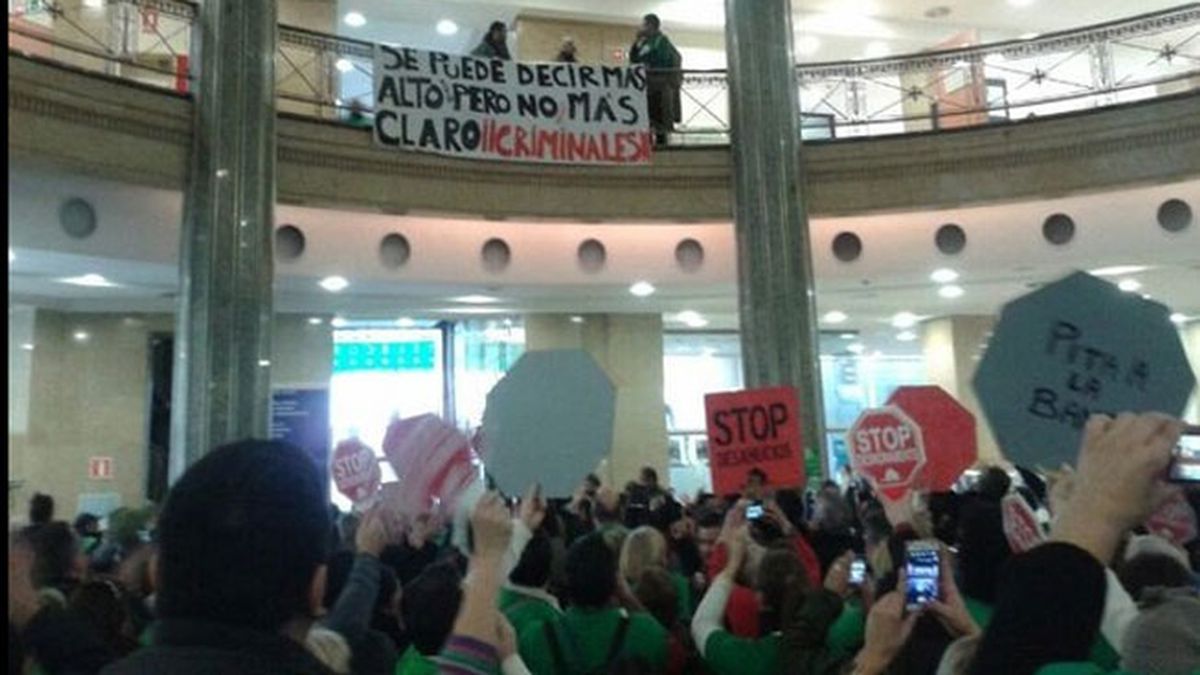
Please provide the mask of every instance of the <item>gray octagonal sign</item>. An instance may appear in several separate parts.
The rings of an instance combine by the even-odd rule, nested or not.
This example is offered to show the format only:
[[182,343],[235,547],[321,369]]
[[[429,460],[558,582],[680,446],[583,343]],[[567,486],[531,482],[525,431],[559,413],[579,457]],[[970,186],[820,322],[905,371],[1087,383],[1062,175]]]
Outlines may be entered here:
[[1075,463],[1084,425],[1090,414],[1156,411],[1180,417],[1196,382],[1180,338],[1165,306],[1119,290],[1115,285],[1080,271],[1006,304],[974,378],[974,388],[986,418],[1008,460],[1027,467],[1056,468],[1063,463]]
[[589,473],[608,455],[612,443],[615,397],[613,385],[591,356],[582,350],[527,351],[488,395],[483,424],[484,461],[488,471],[502,491],[510,495],[520,495],[533,482],[541,483],[545,496],[568,497]]

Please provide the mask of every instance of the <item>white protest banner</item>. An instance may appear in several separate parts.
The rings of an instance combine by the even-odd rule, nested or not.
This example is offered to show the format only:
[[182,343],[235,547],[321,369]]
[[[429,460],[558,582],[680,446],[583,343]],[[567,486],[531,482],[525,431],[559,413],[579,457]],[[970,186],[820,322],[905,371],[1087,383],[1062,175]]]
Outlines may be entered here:
[[652,142],[647,113],[645,70],[641,67],[516,62],[487,59],[377,44],[374,57],[375,144],[388,149],[410,150],[462,157],[508,161],[578,164],[641,164],[650,162]]

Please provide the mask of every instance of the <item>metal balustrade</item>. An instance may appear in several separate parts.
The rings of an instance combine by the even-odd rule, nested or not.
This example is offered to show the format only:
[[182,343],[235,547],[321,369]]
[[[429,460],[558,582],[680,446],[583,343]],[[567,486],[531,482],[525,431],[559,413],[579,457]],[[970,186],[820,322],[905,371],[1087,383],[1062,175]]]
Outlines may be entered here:
[[[803,138],[813,140],[924,132],[1001,123],[1100,107],[1200,89],[1200,2],[1164,11],[1029,39],[878,59],[798,65]],[[182,0],[9,0],[9,51],[187,94],[198,69],[189,59],[198,7]],[[276,80],[279,111],[349,123],[369,124],[372,94],[373,44],[281,25],[276,56]],[[728,84],[724,70],[683,70],[681,121],[669,140],[674,146],[728,143]]]

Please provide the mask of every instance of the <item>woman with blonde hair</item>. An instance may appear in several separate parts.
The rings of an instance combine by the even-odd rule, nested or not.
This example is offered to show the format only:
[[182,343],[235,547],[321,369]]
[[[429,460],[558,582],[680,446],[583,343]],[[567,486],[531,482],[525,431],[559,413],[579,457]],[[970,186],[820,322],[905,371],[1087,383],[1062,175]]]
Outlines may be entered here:
[[665,537],[657,530],[649,526],[642,526],[634,530],[626,537],[621,550],[619,562],[620,575],[633,586],[642,576],[645,571],[651,568],[666,568],[668,548]]

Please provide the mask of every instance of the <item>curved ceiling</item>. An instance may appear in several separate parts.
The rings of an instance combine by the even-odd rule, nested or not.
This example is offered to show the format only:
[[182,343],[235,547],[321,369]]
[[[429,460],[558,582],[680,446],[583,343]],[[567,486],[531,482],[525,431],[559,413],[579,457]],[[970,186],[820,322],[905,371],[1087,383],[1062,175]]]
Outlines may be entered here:
[[[793,0],[793,26],[797,39],[797,57],[807,61],[823,61],[914,52],[927,49],[965,31],[977,31],[982,42],[992,42],[1079,27],[1173,7],[1180,3],[1148,0],[1133,4],[1119,0],[844,0]],[[360,12],[368,22],[356,28],[339,21],[339,33],[363,39],[400,42],[420,47],[457,51],[468,51],[493,19],[511,22],[520,14],[596,22],[636,24],[644,13],[655,12],[663,19],[665,30],[686,33],[684,40],[689,46],[723,48],[724,0],[491,0],[405,0],[339,0],[339,18],[349,12]],[[451,20],[457,30],[451,35],[438,34],[438,22]],[[712,62],[690,67],[717,67]]]
[[[727,222],[688,224],[603,224],[401,216],[279,205],[276,222],[294,224],[306,234],[305,252],[297,261],[276,264],[277,311],[374,318],[467,316],[476,314],[640,312],[665,313],[669,326],[682,327],[674,315],[687,309],[703,314],[714,328],[736,328],[736,290],[733,227]],[[965,208],[812,220],[811,231],[820,312],[839,310],[850,318],[828,329],[857,331],[883,342],[894,341],[893,315],[904,310],[920,317],[995,313],[1006,300],[1073,270],[1135,265],[1144,268],[1118,277],[1135,279],[1143,292],[1192,318],[1200,314],[1200,179],[1170,184],[1070,197]],[[177,282],[175,265],[182,198],[178,192],[136,187],[62,174],[19,169],[10,172],[10,303],[42,305],[77,311],[171,311]],[[95,234],[84,240],[71,239],[59,225],[59,207],[74,196],[91,202],[99,222]],[[407,237],[412,257],[399,269],[386,269],[378,255],[380,240],[394,231]],[[1191,205],[1192,223],[1180,232],[1169,232],[1156,221],[1159,205],[1174,198]],[[934,242],[937,229],[948,222],[960,225],[968,238],[963,252],[953,256],[940,253]],[[1073,239],[1061,246],[1044,239],[1043,222],[1054,213],[1067,214],[1075,224]],[[512,261],[502,272],[487,271],[480,250],[491,237],[506,241]],[[690,237],[704,247],[704,263],[697,271],[684,271],[675,260],[676,245]],[[850,263],[835,259],[830,244],[840,232],[856,233],[863,245],[862,256]],[[590,273],[579,264],[578,247],[588,238],[602,242],[606,253],[603,269]],[[960,274],[961,298],[943,298],[929,275],[938,268],[952,268]],[[102,288],[64,284],[62,278],[99,274],[119,286]],[[321,290],[317,281],[332,274],[347,277],[351,286],[337,295]],[[639,280],[651,281],[659,290],[647,299],[631,296],[628,286]]]

